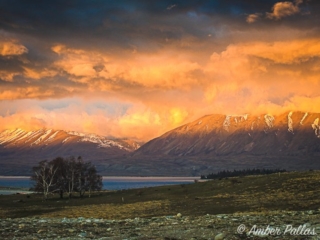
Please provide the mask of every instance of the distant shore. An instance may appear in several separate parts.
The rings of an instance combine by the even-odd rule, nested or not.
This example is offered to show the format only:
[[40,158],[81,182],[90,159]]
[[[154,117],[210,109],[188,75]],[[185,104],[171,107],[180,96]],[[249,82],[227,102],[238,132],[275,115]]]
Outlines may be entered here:
[[[145,178],[162,179],[170,178],[175,179],[191,179],[189,180],[196,179],[200,179],[200,176],[101,176],[104,178],[126,178],[130,179],[135,178]],[[0,175],[0,178],[30,178],[30,176],[11,175],[10,175]]]
[[[187,184],[195,182],[200,180],[200,177],[139,177],[126,176],[124,177],[116,176],[110,177],[112,176],[103,176],[103,190],[115,190],[136,188],[140,188],[157,186],[168,185],[183,184]],[[18,192],[27,191],[33,186],[33,184],[29,177],[25,177],[21,176],[17,177],[13,176],[9,176],[1,177],[0,175],[0,194],[6,195]]]
[[4,195],[19,194],[30,194],[34,193],[34,192],[27,190],[29,189],[21,188],[14,188],[4,187],[0,187],[0,195]]

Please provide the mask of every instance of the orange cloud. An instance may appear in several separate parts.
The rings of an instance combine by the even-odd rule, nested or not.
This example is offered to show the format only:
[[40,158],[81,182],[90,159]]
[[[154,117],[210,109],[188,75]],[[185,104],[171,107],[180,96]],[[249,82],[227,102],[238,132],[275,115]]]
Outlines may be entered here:
[[[39,88],[37,87],[33,87],[19,88],[20,87],[10,90],[4,90],[0,92],[0,100],[11,100],[25,98],[36,98],[39,96],[43,96],[44,94],[43,92],[39,92]],[[48,92],[47,95],[50,96],[50,92]]]
[[18,43],[14,40],[9,41],[7,40],[1,40],[0,38],[0,55],[2,56],[6,56],[21,55],[28,52],[28,49],[24,46]]
[[[7,58],[11,58],[15,56],[19,56],[23,54],[28,53],[28,49],[17,41],[18,40],[12,39],[7,39],[2,37],[0,32],[0,56],[3,56]],[[9,82],[12,81],[15,76],[19,75],[19,71],[10,71],[3,67],[3,69],[0,69],[0,75],[1,79]]]
[[291,2],[286,1],[284,2],[279,2],[275,4],[272,8],[272,13],[266,13],[267,18],[271,19],[275,19],[278,20],[284,17],[288,16],[293,15],[300,12],[298,5],[302,3],[304,1],[299,0],[295,2],[297,3],[295,4],[294,4]]
[[[262,58],[273,61],[273,62],[286,64],[303,62],[315,57],[320,57],[320,44],[319,39],[306,39],[304,40],[276,41],[274,42],[250,42],[243,44],[239,44],[231,45],[227,47],[226,51],[223,52],[223,57],[240,56],[253,56]],[[214,58],[213,54],[210,58]]]
[[[3,128],[22,125],[44,126],[57,129],[66,128],[71,130],[123,137],[131,137],[144,140],[148,140],[191,120],[212,113],[233,114],[278,113],[291,110],[318,111],[315,106],[319,103],[320,46],[318,38],[278,41],[250,41],[231,44],[219,52],[173,50],[170,46],[154,53],[127,52],[119,54],[72,48],[62,45],[56,45],[51,49],[57,54],[54,64],[40,70],[30,67],[25,67],[20,77],[25,77],[29,81],[24,88],[13,83],[10,87],[0,86],[0,100],[28,98],[63,98],[71,94],[84,100],[85,106],[71,104],[60,109],[49,110],[27,106],[25,111],[18,109],[15,113],[1,117],[0,124]],[[129,103],[130,107],[110,115],[98,108],[92,110],[90,103],[94,99],[105,102],[116,100],[121,103]],[[50,77],[49,83],[62,76],[71,80],[72,84],[61,81],[61,85],[55,83],[52,85],[40,84],[46,76]]]
[[59,88],[54,88],[43,86],[38,86],[35,84],[28,84],[31,86],[26,86],[22,87],[13,85],[10,87],[5,87],[7,86],[1,87],[0,85],[0,101],[3,100],[8,100],[29,99],[41,99],[58,98],[62,98],[66,96],[67,95],[72,95],[78,90],[72,87],[62,86]]
[[[320,71],[317,67],[320,63],[320,47],[318,39],[305,39],[303,40],[267,42],[253,42],[234,44],[227,47],[225,51],[212,54],[210,60],[204,68],[205,75],[208,80],[204,92],[205,99],[208,103],[212,103],[214,107],[205,110],[218,113],[260,113],[267,110],[270,112],[278,112],[290,110],[299,110],[300,107],[309,111],[315,110],[315,108],[307,105],[319,96],[318,92]],[[300,95],[301,103],[297,105],[296,100]],[[308,104],[303,104],[309,99]]]
[[[83,82],[89,82],[91,78],[99,76],[99,71],[95,70],[95,66],[106,64],[109,60],[107,57],[98,52],[94,51],[86,51],[79,49],[68,48],[63,45],[57,45],[52,47],[52,50],[60,56],[60,59],[54,63],[55,66],[61,69],[74,76],[73,80]],[[108,78],[108,71],[106,71],[106,75]]]
[[2,118],[0,115],[0,131],[19,127],[29,130],[34,130],[40,128],[48,128],[70,130],[92,133],[109,136],[133,138],[146,141],[161,134],[169,129],[173,126],[179,126],[187,116],[187,112],[182,109],[174,108],[168,108],[168,111],[159,112],[149,109],[142,105],[137,105],[129,109],[126,114],[117,116],[113,115],[105,116],[105,112],[98,109],[91,109],[91,113],[82,110],[90,105],[90,103],[81,102],[71,103],[63,108],[55,109],[54,111],[34,106],[33,102],[26,104],[20,103],[16,113],[12,114],[7,113]]
[[33,79],[40,79],[44,77],[52,77],[58,74],[57,73],[57,72],[53,70],[49,69],[45,69],[37,70],[31,68],[25,67],[24,68],[24,77],[25,77]]
[[246,19],[247,22],[249,23],[253,23],[257,21],[260,17],[261,14],[257,13],[253,14],[249,14]]
[[199,64],[185,59],[185,55],[176,53],[164,52],[149,54],[133,54],[123,57],[105,54],[94,51],[87,51],[69,48],[61,45],[52,47],[53,51],[60,55],[60,59],[54,65],[75,76],[72,80],[87,83],[92,87],[96,87],[97,78],[102,78],[106,80],[102,83],[102,89],[111,89],[108,80],[117,82],[119,78],[131,84],[138,84],[144,87],[159,88],[188,88],[198,83],[197,79],[193,76],[192,72],[200,68]]
[[12,81],[15,76],[19,75],[19,73],[17,72],[11,72],[4,70],[1,71],[0,69],[0,73],[1,79],[9,82]]

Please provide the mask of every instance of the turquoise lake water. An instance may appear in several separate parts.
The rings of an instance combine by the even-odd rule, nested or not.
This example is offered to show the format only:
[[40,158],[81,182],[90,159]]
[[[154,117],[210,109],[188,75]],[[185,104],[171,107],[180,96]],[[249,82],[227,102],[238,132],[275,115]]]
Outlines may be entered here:
[[[158,186],[180,184],[188,184],[193,183],[195,179],[199,179],[199,177],[103,177],[103,190],[115,190],[128,189],[149,187]],[[29,177],[4,176],[0,176],[0,186],[8,188],[23,188],[28,189],[32,187],[33,185],[29,178]],[[9,190],[0,190],[0,194],[14,194],[22,191],[13,190]]]

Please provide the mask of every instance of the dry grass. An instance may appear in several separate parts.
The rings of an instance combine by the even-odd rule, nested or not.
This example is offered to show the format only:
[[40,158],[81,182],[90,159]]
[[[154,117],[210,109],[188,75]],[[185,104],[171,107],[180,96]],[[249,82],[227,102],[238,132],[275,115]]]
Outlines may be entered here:
[[229,179],[217,180],[184,185],[167,186],[147,188],[138,190],[133,190],[117,191],[96,193],[90,198],[86,197],[81,199],[77,197],[70,199],[65,198],[61,200],[57,195],[51,196],[49,200],[43,202],[41,195],[33,194],[28,199],[26,195],[7,195],[0,196],[0,218],[28,217],[32,216],[53,217],[86,217],[116,219],[121,219],[139,217],[147,217],[169,215],[174,215],[179,212],[185,215],[194,216],[198,215],[255,211],[261,212],[277,210],[301,210],[316,209],[320,208],[320,171],[313,171],[311,172],[295,172],[262,176],[252,176],[237,178],[236,181]]

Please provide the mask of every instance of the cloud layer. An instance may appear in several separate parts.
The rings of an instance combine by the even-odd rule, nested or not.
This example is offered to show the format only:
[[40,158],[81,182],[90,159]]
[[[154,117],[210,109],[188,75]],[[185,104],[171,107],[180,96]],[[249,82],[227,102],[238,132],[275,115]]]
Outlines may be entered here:
[[20,127],[31,129],[40,127],[59,128],[96,133],[118,137],[127,137],[148,140],[184,123],[206,114],[217,113],[277,113],[290,110],[317,111],[320,102],[319,85],[320,61],[319,4],[313,1],[278,2],[272,1],[238,3],[240,1],[202,1],[198,3],[191,1],[163,1],[151,4],[147,1],[122,1],[110,4],[85,2],[76,5],[56,2],[31,3],[27,9],[23,0],[14,6],[7,1],[3,1],[0,17],[0,129]]
[[279,2],[274,5],[272,9],[272,13],[267,13],[267,18],[273,19],[277,19],[278,20],[284,17],[290,16],[296,14],[300,12],[300,10],[298,4],[302,3],[302,1],[298,1],[297,4],[293,4],[295,3],[284,1],[286,2]]

